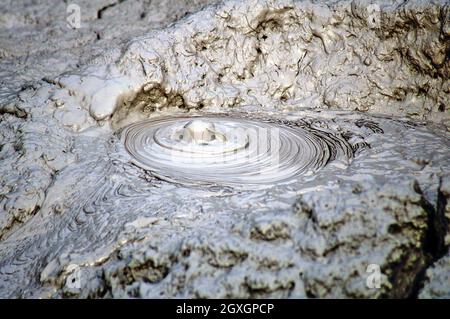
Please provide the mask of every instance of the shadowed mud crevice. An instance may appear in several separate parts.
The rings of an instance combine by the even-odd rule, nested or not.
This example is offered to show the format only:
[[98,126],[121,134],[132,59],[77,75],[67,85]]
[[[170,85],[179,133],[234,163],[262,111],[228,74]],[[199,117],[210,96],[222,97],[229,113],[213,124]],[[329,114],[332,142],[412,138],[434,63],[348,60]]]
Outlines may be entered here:
[[163,85],[155,83],[145,85],[136,95],[130,94],[130,99],[125,98],[123,102],[116,110],[112,116],[111,121],[113,127],[120,127],[124,124],[129,123],[130,119],[135,120],[139,118],[146,118],[156,111],[160,111],[168,108],[181,109],[187,109],[183,96],[179,93],[175,92],[166,89]]
[[6,114],[10,114],[18,118],[25,119],[29,116],[28,115],[26,111],[18,106],[19,105],[12,103],[11,103],[4,105],[0,105],[0,115]]
[[[445,210],[447,204],[447,200],[441,190],[442,179],[440,179],[436,210],[431,203],[422,198],[422,206],[427,213],[428,218],[427,223],[427,229],[422,248],[425,259],[425,263],[417,274],[415,278],[409,294],[400,297],[418,298],[420,292],[424,285],[424,282],[426,278],[426,271],[437,261],[445,255],[448,249],[445,244],[445,238],[447,231],[448,220],[446,219]],[[421,193],[420,189],[417,190]]]
[[104,12],[109,9],[119,4],[124,2],[126,0],[118,0],[117,2],[107,5],[103,7],[97,11],[97,19],[102,19],[103,17]]
[[13,217],[10,221],[10,223],[5,226],[4,225],[2,229],[0,229],[0,243],[8,238],[8,235],[13,231],[18,228],[26,222],[30,218],[38,213],[41,208],[39,205],[35,206],[33,210],[27,214],[24,214],[19,212],[20,216],[20,219]]

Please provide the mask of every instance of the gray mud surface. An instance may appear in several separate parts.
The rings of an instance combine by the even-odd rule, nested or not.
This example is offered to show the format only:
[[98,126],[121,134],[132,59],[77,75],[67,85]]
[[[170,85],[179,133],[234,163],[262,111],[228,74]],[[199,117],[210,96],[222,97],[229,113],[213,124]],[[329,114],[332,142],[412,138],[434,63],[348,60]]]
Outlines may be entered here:
[[[67,26],[67,3],[51,4],[44,1],[3,1],[0,10],[0,298],[163,298],[167,297],[222,298],[270,297],[275,298],[450,298],[450,61],[450,7],[447,1],[180,1],[96,1],[77,1],[81,11],[81,29]],[[284,169],[299,172],[280,183],[274,174],[253,188],[221,166],[212,167],[206,174],[175,173],[162,165],[156,169],[149,154],[139,150],[158,134],[142,124],[197,116],[219,117],[246,126],[249,122],[297,133],[283,140]],[[143,128],[148,140],[129,133],[133,127]],[[253,174],[255,166],[240,167],[239,174]],[[380,269],[377,285],[373,286],[373,265]]]

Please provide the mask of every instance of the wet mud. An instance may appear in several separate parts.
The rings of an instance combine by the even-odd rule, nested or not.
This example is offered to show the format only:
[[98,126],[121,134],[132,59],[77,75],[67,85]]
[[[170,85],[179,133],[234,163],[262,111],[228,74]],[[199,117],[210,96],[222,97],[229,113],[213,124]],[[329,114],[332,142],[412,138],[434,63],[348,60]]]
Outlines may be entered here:
[[[81,2],[81,9],[96,15],[84,17],[84,29],[70,30],[57,19],[43,27],[34,15],[19,15],[21,3],[7,6],[1,24],[0,80],[0,297],[25,298],[163,298],[167,297],[222,298],[331,298],[449,298],[450,193],[449,84],[449,5],[444,1],[341,1],[271,1],[177,2],[176,15],[171,1],[158,7],[164,19],[152,14],[145,1],[136,1],[142,6],[98,1],[92,4]],[[15,41],[7,40],[20,24],[24,30],[35,29],[41,37],[60,43],[46,53],[34,43],[27,59]],[[35,12],[64,17],[65,7],[39,5]],[[135,21],[142,21],[125,27],[123,21]],[[106,27],[120,22],[121,29]],[[82,57],[75,64],[72,54]]]

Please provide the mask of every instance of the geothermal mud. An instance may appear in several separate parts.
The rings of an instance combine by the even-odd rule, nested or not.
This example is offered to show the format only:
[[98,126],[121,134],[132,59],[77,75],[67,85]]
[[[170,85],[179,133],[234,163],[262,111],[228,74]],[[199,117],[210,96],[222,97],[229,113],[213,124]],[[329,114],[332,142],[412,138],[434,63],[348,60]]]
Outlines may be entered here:
[[125,148],[135,159],[135,164],[149,171],[154,175],[173,182],[183,182],[194,185],[208,184],[239,187],[240,186],[261,186],[270,187],[293,179],[299,175],[309,175],[333,160],[349,161],[353,150],[346,140],[330,136],[325,132],[308,127],[300,121],[291,123],[286,121],[280,124],[253,119],[210,116],[206,115],[201,116],[179,117],[174,116],[163,119],[138,122],[130,126],[123,131]]
[[[450,225],[449,54],[449,7],[445,1],[321,2],[297,1],[228,1],[208,6],[180,1],[175,15],[170,4],[158,6],[159,16],[144,0],[137,5],[98,1],[91,5],[81,3],[85,28],[66,30],[64,8],[41,5],[35,12],[48,12],[57,22],[38,28],[37,35],[58,43],[51,52],[39,51],[33,43],[29,61],[19,58],[24,49],[9,38],[19,23],[40,25],[28,15],[12,20],[13,4],[2,18],[2,87],[0,103],[0,297],[86,298],[133,297],[287,297],[292,298],[341,297],[450,297],[449,266]],[[139,21],[123,27],[125,21]],[[121,28],[107,28],[120,22]]]

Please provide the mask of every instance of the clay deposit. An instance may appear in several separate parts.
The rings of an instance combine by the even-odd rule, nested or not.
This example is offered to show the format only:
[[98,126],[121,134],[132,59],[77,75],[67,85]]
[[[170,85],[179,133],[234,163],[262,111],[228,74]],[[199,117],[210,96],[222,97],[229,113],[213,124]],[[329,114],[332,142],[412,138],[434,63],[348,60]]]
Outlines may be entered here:
[[[448,104],[450,89],[450,8],[447,1],[222,1],[79,1],[81,28],[71,28],[66,22],[68,4],[39,4],[11,1],[0,7],[0,297],[21,298],[164,298],[168,297],[223,298],[269,297],[274,298],[450,298],[450,113]],[[249,133],[251,129],[268,129],[264,142]],[[271,149],[279,149],[277,161],[273,161]]]

